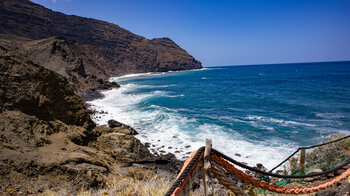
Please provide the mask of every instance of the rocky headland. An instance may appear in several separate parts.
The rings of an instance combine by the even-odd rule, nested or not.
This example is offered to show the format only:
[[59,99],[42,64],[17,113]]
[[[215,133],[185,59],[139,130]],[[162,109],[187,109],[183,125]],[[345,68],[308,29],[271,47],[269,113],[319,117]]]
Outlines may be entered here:
[[50,10],[27,0],[0,0],[0,136],[0,192],[29,195],[48,191],[59,191],[68,187],[68,194],[81,190],[99,189],[109,186],[113,178],[125,181],[128,177],[141,178],[156,175],[170,179],[176,175],[182,164],[174,155],[154,156],[134,135],[138,133],[131,127],[115,121],[109,126],[97,126],[90,118],[91,113],[83,102],[101,97],[98,91],[120,87],[117,83],[107,81],[109,77],[132,73],[175,71],[201,68],[202,64],[168,38],[148,39],[134,34],[114,24],[98,20],[64,14]]
[[[201,63],[194,58],[168,38],[158,38],[149,40],[141,36],[136,35],[114,24],[98,20],[71,15],[67,15],[50,10],[27,0],[2,0],[0,3],[0,34],[14,35],[32,40],[37,40],[57,36],[62,36],[70,40],[76,41],[80,49],[91,59],[96,60],[91,65],[86,58],[82,58],[82,65],[87,69],[94,68],[94,75],[107,78],[112,76],[116,76],[129,73],[154,72],[170,71],[193,69],[201,68]],[[81,52],[75,52],[76,57],[81,57]],[[31,44],[38,46],[38,41]],[[58,53],[63,51],[56,50]],[[76,65],[79,66],[79,61]]]

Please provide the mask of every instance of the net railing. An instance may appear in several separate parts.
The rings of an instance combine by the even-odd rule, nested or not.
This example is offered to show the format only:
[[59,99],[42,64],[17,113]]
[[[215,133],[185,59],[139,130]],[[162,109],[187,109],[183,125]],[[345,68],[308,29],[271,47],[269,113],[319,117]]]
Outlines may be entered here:
[[[350,176],[350,136],[335,135],[330,137],[326,143],[305,147],[300,147],[293,153],[274,168],[268,171],[261,166],[253,167],[249,166],[244,163],[237,161],[215,149],[211,148],[211,141],[206,143],[206,147],[202,147],[195,151],[189,159],[187,159],[177,179],[166,194],[167,196],[176,195],[184,191],[188,193],[191,185],[191,180],[195,175],[199,168],[203,167],[208,178],[207,171],[211,171],[215,178],[226,188],[239,195],[246,195],[247,191],[251,195],[262,195],[274,193],[299,194],[304,194],[316,192],[333,186]],[[208,181],[204,180],[205,187],[209,186]],[[213,166],[210,170],[210,164]]]
[[[308,186],[329,180],[339,173],[349,164],[350,158],[350,136],[337,135],[333,135],[328,138],[326,143],[305,147],[300,147],[293,153],[283,161],[269,171],[271,173],[294,176],[293,178],[280,177],[276,177],[265,175],[258,175],[258,178],[276,185],[285,187],[298,186]],[[260,194],[266,194],[271,192],[257,188],[257,192]]]

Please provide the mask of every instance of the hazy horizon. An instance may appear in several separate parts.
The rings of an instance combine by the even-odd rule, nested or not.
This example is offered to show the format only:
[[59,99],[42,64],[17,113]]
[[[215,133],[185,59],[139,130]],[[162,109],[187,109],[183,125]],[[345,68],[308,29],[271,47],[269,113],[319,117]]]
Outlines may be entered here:
[[214,65],[204,66],[204,68],[211,68],[222,67],[239,66],[251,66],[268,65],[285,65],[292,64],[290,65],[299,64],[313,64],[322,63],[320,64],[327,63],[335,63],[350,62],[350,60],[343,60],[338,61],[326,61],[304,62],[300,62],[278,63],[267,63],[260,64],[262,63],[254,64],[244,64],[228,65]]

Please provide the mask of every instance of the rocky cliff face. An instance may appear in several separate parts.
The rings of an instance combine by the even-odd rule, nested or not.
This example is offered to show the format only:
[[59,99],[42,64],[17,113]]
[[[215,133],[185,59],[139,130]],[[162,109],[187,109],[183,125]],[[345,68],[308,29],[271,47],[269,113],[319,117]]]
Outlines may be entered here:
[[19,51],[13,51],[0,45],[0,185],[0,192],[4,193],[9,188],[20,195],[36,194],[46,190],[58,190],[70,184],[71,191],[83,189],[100,188],[104,186],[108,178],[117,175],[121,164],[127,162],[131,164],[135,162],[156,162],[159,158],[154,157],[140,141],[136,139],[127,127],[110,128],[105,126],[96,127],[78,94],[65,77],[34,63],[26,56]]
[[66,38],[57,36],[38,40],[33,40],[17,36],[11,35],[0,34],[0,44],[10,49],[19,51],[27,56],[32,61],[37,64],[42,66],[47,69],[53,71],[66,78],[72,86],[82,92],[92,88],[104,89],[114,87],[119,87],[119,85],[115,83],[110,83],[104,79],[107,75],[96,67],[102,66],[97,60],[87,55],[82,47],[75,41],[66,39]]
[[[14,35],[34,40],[42,39],[55,36],[63,36],[71,40],[75,40],[80,46],[79,50],[84,51],[84,54],[95,61],[90,68],[96,75],[113,76],[129,73],[195,69],[201,68],[201,63],[194,58],[168,38],[162,38],[149,40],[143,37],[134,34],[116,25],[98,20],[64,14],[52,11],[41,6],[33,3],[28,0],[0,0],[0,33],[10,35]],[[79,58],[74,62],[76,72],[83,77],[85,76],[84,71],[80,66]],[[57,52],[62,53],[60,49],[61,45],[57,45],[57,50],[53,49],[51,53]],[[57,71],[64,73],[61,69],[57,68]],[[32,43],[34,46],[40,43]],[[83,63],[86,63],[83,58]]]
[[0,48],[0,53],[1,57],[0,62],[1,65],[0,70],[1,75],[0,80],[1,84],[0,95],[0,107],[5,109],[14,110],[20,110],[29,115],[33,115],[40,119],[48,121],[55,119],[59,120],[67,124],[81,126],[88,128],[94,126],[94,124],[91,119],[80,98],[75,92],[71,85],[61,76],[40,66],[33,63],[25,57],[9,51],[5,48]]
[[97,89],[106,89],[120,86],[105,80],[109,77],[134,72],[181,70],[201,68],[200,63],[169,39],[165,38],[148,40],[123,29],[116,25],[97,20],[74,16],[69,16],[46,9],[27,0],[0,0],[0,185],[0,192],[4,192],[8,188],[16,193],[25,195],[39,193],[45,190],[57,190],[69,184],[76,190],[103,187],[109,178],[119,174],[128,175],[120,165],[130,166],[134,163],[142,163],[173,171],[179,168],[179,161],[173,160],[174,156],[156,157],[135,137],[128,126],[114,127],[96,126],[79,95],[85,97],[98,96]]

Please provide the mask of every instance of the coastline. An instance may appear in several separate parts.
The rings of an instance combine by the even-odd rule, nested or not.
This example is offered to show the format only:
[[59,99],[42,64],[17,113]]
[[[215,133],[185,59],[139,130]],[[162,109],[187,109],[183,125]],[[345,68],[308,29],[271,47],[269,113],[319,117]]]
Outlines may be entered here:
[[[127,113],[123,115],[125,111],[119,110],[129,106],[130,103],[133,106],[127,110],[135,111],[132,107],[143,99],[148,97],[148,95],[128,93],[134,89],[143,88],[149,89],[149,85],[135,84],[127,82],[118,88],[109,90],[100,90],[101,98],[85,102],[90,110],[94,112],[91,116],[95,123],[99,125],[107,125],[108,120],[112,119],[130,125],[137,130],[140,134],[136,136],[147,148],[153,155],[159,156],[163,156],[167,154],[175,155],[176,159],[182,161],[188,158],[193,151],[204,145],[205,140],[201,139],[192,140],[190,135],[184,132],[179,132],[168,126],[171,130],[170,131],[165,127],[160,129],[168,131],[150,131],[149,127],[143,128],[143,124],[139,125],[135,120],[139,118],[146,119],[152,124],[156,123],[150,117],[158,112],[151,114],[147,112],[137,113],[137,115],[129,116],[133,114]],[[252,158],[259,154],[259,150],[252,152],[250,149],[258,147],[263,152],[269,155],[278,150],[284,149],[288,151],[290,148],[284,145],[277,148],[272,146],[266,146],[248,141],[239,135],[232,140],[231,136],[221,130],[219,135],[213,131],[220,127],[215,125],[203,124],[197,127],[191,127],[202,132],[200,138],[204,136],[207,138],[216,138],[214,141],[214,146],[219,149],[225,149],[220,142],[230,143],[234,141],[233,148],[242,150],[233,150],[229,154],[237,158],[237,159],[250,165],[266,162],[265,156],[260,156],[258,159]],[[129,74],[122,76],[120,81],[129,80],[135,78],[154,77],[162,76],[168,72],[152,72],[148,73]],[[280,160],[282,160],[288,153],[280,153],[275,159],[275,161],[264,167],[271,167]],[[180,119],[179,116],[170,116],[176,118],[172,123],[177,121],[185,123],[188,121],[191,125],[195,119]],[[122,104],[121,108],[114,109],[113,106],[105,103],[115,100],[118,105]],[[157,94],[150,92],[151,96],[167,96],[169,95]],[[121,77],[113,77],[108,81],[119,81],[116,79]],[[169,86],[162,84],[161,89]],[[153,107],[156,110],[161,109],[156,106]],[[195,70],[187,70],[190,71],[197,71]],[[170,114],[165,112],[165,115]],[[161,137],[163,135],[168,137]]]
[[[198,71],[208,69],[206,68],[199,68],[201,69],[180,70],[176,71],[158,72],[135,73],[131,73],[118,76],[114,76],[107,79],[108,82],[118,84],[118,86],[109,88],[94,88],[88,89],[84,92],[80,93],[83,101],[85,105],[90,112],[90,115],[93,120],[98,126],[104,125],[108,125],[108,123],[102,124],[98,124],[96,121],[96,115],[98,119],[100,117],[97,115],[104,115],[108,114],[108,111],[94,109],[92,102],[101,99],[105,98],[105,93],[113,90],[117,90],[124,87],[118,83],[119,81],[130,80],[130,79],[145,76],[153,77],[157,76],[161,76],[167,73],[178,72],[194,71]],[[165,146],[158,147],[158,150],[149,147],[156,146],[150,142],[142,142],[146,149],[150,151],[154,156],[161,158],[170,158],[170,160],[176,163],[182,163],[188,158],[192,151],[188,151],[184,152],[183,150],[176,150],[175,152],[183,155],[181,159],[173,153],[164,151]],[[113,120],[124,125],[134,129],[132,126],[124,124],[123,122],[119,122],[118,120],[112,118],[108,120]],[[191,146],[189,144],[185,146],[188,148]],[[177,147],[168,147],[175,149]],[[140,140],[137,136],[135,137]],[[203,143],[204,145],[204,140]]]
[[[245,91],[241,94],[239,89],[223,85],[211,85],[212,81],[226,81],[225,78],[214,76],[227,73],[227,78],[238,71],[245,74],[246,69],[240,68],[232,68],[232,70],[213,69],[208,71],[198,72],[192,72],[177,74],[153,72],[149,73],[128,74],[117,78],[113,77],[109,81],[120,81],[121,87],[116,89],[100,92],[105,98],[95,100],[96,106],[96,112],[101,112],[95,116],[97,124],[107,124],[108,120],[113,119],[130,125],[137,130],[140,134],[136,136],[153,154],[161,155],[169,152],[176,155],[177,160],[185,160],[190,153],[204,145],[204,138],[212,138],[214,147],[235,158],[250,165],[254,165],[258,163],[267,163],[264,167],[271,168],[287,156],[298,146],[312,145],[322,141],[330,134],[336,133],[335,131],[326,129],[330,121],[329,116],[321,116],[322,110],[300,115],[294,106],[295,100],[287,96],[276,100],[274,94],[264,94],[265,97],[257,96],[253,93]],[[265,71],[265,76],[257,75],[263,71],[258,70],[254,72],[247,68],[249,81],[270,83],[273,78],[268,74],[275,74],[267,67],[269,71]],[[216,94],[210,92],[217,92],[219,87],[223,88],[222,95],[232,92],[237,93],[225,102]],[[271,110],[269,114],[256,111],[256,107],[265,107],[265,102],[278,104],[269,106]],[[289,116],[285,116],[278,111],[290,110],[290,106],[295,109]],[[302,106],[310,102],[303,102],[305,98],[301,98],[298,103]],[[254,101],[247,102],[239,97],[253,98]],[[297,135],[307,135],[310,139],[306,140],[301,137],[296,138]],[[240,82],[236,81],[232,85],[236,84],[240,87],[246,80]],[[280,101],[291,104],[279,106]],[[289,94],[289,89],[296,86],[286,86]],[[291,76],[298,76],[298,71]],[[250,90],[245,85],[242,89]],[[297,67],[300,71],[304,67]],[[258,89],[257,93],[264,93]],[[297,69],[291,66],[291,70]],[[242,76],[237,76],[240,80]]]
[[[84,102],[84,103],[98,99],[100,99],[104,98],[103,91],[109,91],[107,90],[117,89],[121,87],[118,82],[124,80],[125,79],[129,79],[134,77],[145,76],[163,75],[167,73],[177,72],[196,71],[198,71],[205,70],[209,68],[205,68],[204,67],[197,69],[181,70],[173,71],[159,72],[155,72],[135,73],[128,73],[116,76],[112,76],[110,77],[106,80],[109,84],[104,84],[104,86],[95,88],[90,88],[83,91],[79,92],[79,94]],[[116,81],[114,80],[117,78],[122,79],[122,80]],[[114,83],[117,85],[113,86],[109,85]]]

